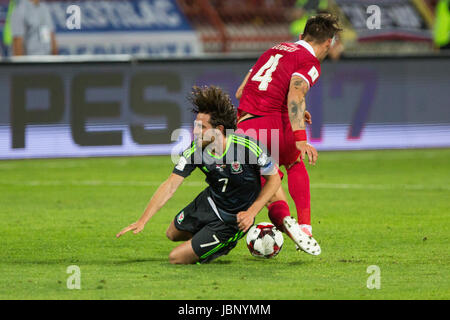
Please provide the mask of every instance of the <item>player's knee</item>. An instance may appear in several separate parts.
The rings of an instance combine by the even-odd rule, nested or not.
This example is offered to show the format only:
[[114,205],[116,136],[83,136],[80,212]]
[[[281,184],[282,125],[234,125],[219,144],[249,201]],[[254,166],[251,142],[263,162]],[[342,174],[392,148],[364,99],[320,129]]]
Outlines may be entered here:
[[176,250],[172,250],[169,255],[169,262],[172,264],[180,264],[180,263],[179,260],[180,262],[179,255],[174,251]]
[[172,264],[188,264],[191,263],[182,257],[184,256],[177,251],[179,250],[175,250],[175,249],[171,251],[169,255],[169,262]]
[[167,229],[166,233],[166,237],[171,241],[176,241],[176,236],[172,230],[169,229],[171,228]]

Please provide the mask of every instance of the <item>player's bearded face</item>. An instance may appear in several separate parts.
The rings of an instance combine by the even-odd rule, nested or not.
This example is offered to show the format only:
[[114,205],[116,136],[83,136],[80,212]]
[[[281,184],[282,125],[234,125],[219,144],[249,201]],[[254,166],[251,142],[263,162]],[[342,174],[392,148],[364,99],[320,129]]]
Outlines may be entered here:
[[211,125],[209,121],[210,119],[210,115],[206,114],[199,113],[194,123],[194,140],[197,146],[201,147],[203,149],[209,145],[217,140],[217,130]]

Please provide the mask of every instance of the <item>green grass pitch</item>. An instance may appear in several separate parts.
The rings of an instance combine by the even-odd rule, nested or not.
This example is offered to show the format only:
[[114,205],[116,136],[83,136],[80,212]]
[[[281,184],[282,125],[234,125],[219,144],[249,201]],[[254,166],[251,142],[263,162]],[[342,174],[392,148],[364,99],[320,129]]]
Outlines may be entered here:
[[[311,182],[313,232],[322,247],[322,255],[315,257],[296,251],[293,243],[286,237],[282,251],[276,258],[265,260],[251,257],[243,239],[230,254],[206,265],[179,266],[168,264],[168,254],[176,244],[165,238],[165,230],[177,212],[192,200],[205,186],[201,172],[194,172],[168,203],[147,225],[140,235],[127,234],[119,239],[114,238],[116,233],[139,218],[149,199],[158,186],[170,173],[173,167],[170,157],[102,158],[0,161],[0,299],[307,299],[450,299],[449,221],[450,213],[450,149],[438,150],[401,150],[337,152],[321,152],[317,166],[308,166]],[[81,269],[81,290],[67,289],[67,268],[75,264]],[[380,268],[380,289],[367,289],[367,268],[373,264]],[[265,208],[259,215],[257,221],[269,221]],[[291,212],[296,216],[294,204],[290,201]]]

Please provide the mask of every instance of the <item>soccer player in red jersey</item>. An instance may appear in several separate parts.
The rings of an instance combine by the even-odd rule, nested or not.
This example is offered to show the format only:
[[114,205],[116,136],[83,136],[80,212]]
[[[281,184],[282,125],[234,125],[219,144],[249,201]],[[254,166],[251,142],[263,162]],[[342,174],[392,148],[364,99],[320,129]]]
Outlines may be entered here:
[[[268,204],[269,216],[273,224],[287,233],[301,250],[317,256],[321,251],[320,247],[312,236],[310,213],[310,190],[309,177],[303,160],[307,154],[310,164],[314,165],[318,156],[316,149],[311,145],[307,143],[306,128],[306,123],[311,123],[311,116],[306,110],[305,97],[307,92],[319,79],[321,72],[320,62],[326,57],[336,35],[341,30],[338,25],[337,18],[330,14],[320,14],[309,19],[306,25],[300,41],[293,43],[282,43],[275,46],[263,53],[249,72],[235,95],[240,101],[238,112],[239,121],[238,129],[246,134],[264,142],[275,159],[274,148],[278,147],[278,162],[280,166],[284,165],[287,171],[289,192],[296,206],[298,223],[290,215],[287,199],[281,187],[276,194]],[[273,132],[278,132],[278,139],[273,139]]]

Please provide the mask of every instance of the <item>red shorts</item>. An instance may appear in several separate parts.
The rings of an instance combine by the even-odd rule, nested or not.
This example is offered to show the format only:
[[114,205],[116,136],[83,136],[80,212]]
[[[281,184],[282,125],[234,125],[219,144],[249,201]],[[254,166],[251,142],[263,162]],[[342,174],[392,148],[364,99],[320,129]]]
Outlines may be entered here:
[[252,118],[246,119],[239,123],[238,122],[236,133],[244,134],[257,140],[267,147],[272,157],[280,166],[282,165],[287,166],[293,163],[298,159],[300,152],[296,147],[295,139],[288,116],[288,114],[277,113],[277,114],[266,116],[256,116]]

